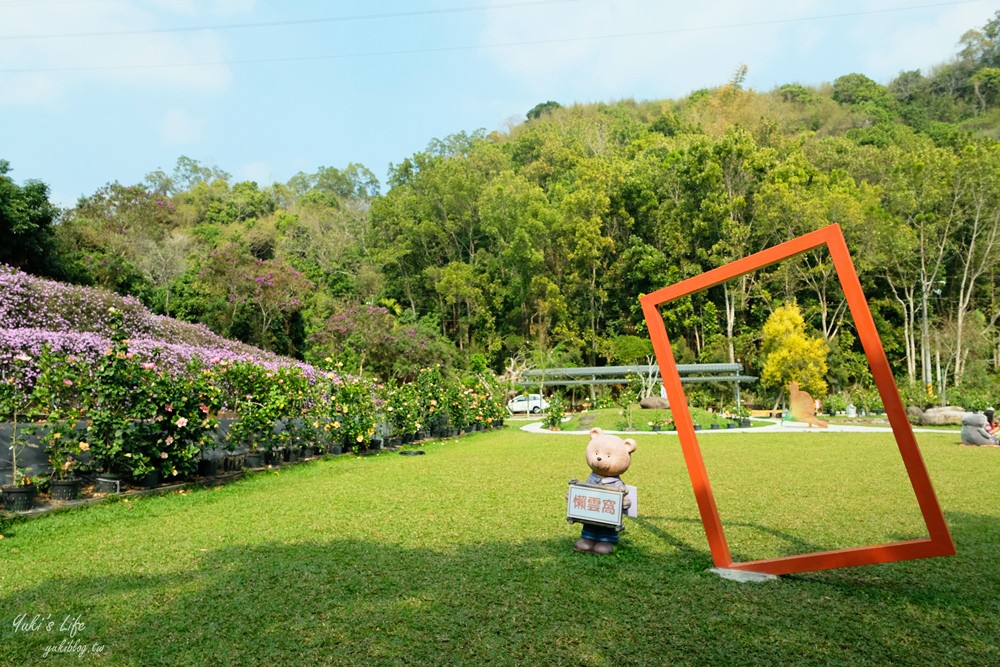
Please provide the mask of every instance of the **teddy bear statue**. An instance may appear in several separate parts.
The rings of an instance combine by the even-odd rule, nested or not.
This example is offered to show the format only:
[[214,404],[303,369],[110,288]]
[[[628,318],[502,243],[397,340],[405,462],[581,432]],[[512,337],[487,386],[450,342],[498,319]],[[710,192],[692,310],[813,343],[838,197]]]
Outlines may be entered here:
[[[584,484],[593,487],[626,490],[626,486],[620,476],[627,471],[631,463],[631,455],[636,449],[636,441],[630,438],[623,439],[614,435],[606,434],[599,428],[595,428],[590,431],[590,440],[586,449],[586,460],[592,472]],[[582,522],[581,538],[574,545],[574,551],[601,554],[610,554],[619,540],[619,533],[624,527],[589,522],[585,519],[571,519],[571,522]],[[631,505],[628,495],[622,495],[620,511],[628,510]],[[576,484],[576,480],[571,480],[570,485]]]

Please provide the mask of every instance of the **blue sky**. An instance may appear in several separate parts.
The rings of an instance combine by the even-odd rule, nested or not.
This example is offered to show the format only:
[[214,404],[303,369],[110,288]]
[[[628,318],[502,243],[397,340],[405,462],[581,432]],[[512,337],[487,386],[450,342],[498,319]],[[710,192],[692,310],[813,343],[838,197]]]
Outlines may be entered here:
[[388,166],[426,147],[430,140],[461,131],[507,129],[537,103],[551,99],[562,103],[679,98],[696,89],[726,83],[741,64],[748,65],[747,87],[765,91],[785,83],[820,84],[857,71],[885,84],[902,70],[930,68],[954,57],[959,38],[968,29],[982,27],[998,9],[996,2],[913,0],[710,0],[678,2],[669,0],[329,0],[0,0],[0,158],[10,161],[16,182],[37,177],[50,185],[53,200],[66,207],[110,181],[133,184],[155,169],[170,171],[181,154],[263,185],[322,167],[363,163],[384,182]]

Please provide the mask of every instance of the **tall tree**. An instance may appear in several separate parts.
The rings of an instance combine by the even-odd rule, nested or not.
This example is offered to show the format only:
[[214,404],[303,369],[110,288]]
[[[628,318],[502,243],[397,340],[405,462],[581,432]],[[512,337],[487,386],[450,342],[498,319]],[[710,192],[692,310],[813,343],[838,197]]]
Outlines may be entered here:
[[[80,199],[75,207],[67,211],[58,229],[58,239],[69,269],[77,280],[125,293],[135,294],[151,305],[151,291],[162,287],[179,272],[164,267],[163,258],[148,252],[150,244],[163,244],[165,238],[175,230],[174,204],[170,199],[156,194],[141,185],[125,186],[115,182],[99,188],[94,194]],[[172,254],[173,260],[183,261]]]
[[953,252],[953,237],[959,221],[959,213],[953,185],[958,165],[957,157],[950,151],[929,145],[914,151],[901,151],[894,149],[887,150],[892,166],[886,175],[884,192],[887,211],[901,220],[913,238],[913,245],[909,245],[901,237],[895,253],[887,255],[886,267],[888,284],[910,319],[919,312],[919,347],[922,384],[929,387],[933,381],[933,355],[931,335],[933,297],[947,278],[947,262]]
[[48,275],[58,274],[58,269],[53,262],[53,233],[52,226],[59,213],[58,209],[48,201],[48,186],[39,180],[29,180],[19,187],[8,174],[12,170],[8,161],[0,159],[0,261],[16,266],[26,271]]
[[966,319],[972,307],[974,295],[979,282],[995,262],[1000,246],[1000,146],[993,143],[969,145],[962,154],[956,184],[963,221],[958,238],[956,276],[958,280],[957,291],[956,328],[959,333],[954,354],[955,385],[961,384],[966,352],[962,344],[962,336]]

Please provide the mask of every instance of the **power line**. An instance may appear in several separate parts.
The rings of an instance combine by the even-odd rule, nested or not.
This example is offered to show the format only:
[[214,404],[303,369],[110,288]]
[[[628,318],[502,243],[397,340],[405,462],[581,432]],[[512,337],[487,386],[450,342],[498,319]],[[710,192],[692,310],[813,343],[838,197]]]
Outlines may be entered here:
[[202,31],[207,30],[231,30],[302,25],[364,21],[476,12],[493,9],[508,9],[558,4],[577,3],[585,0],[534,0],[502,4],[395,12],[331,17],[207,25],[187,27],[176,27],[71,33],[56,33],[17,35],[13,34],[0,35],[0,40],[25,40],[71,38],[105,37]]
[[361,52],[342,54],[257,58],[220,61],[156,64],[143,64],[38,68],[0,68],[0,74],[35,73],[164,69],[176,67],[200,67],[336,60],[360,58],[441,53],[486,49],[520,47],[657,36],[672,34],[692,33],[817,21],[877,14],[894,13],[947,6],[979,3],[985,0],[960,0],[958,1],[926,4],[907,7],[880,9],[805,17],[759,21],[687,28],[680,28],[589,36],[520,41],[514,42]]
[[36,6],[93,4],[111,2],[116,2],[119,0],[11,0],[9,1],[0,1],[0,9],[8,7],[27,6],[38,7]]

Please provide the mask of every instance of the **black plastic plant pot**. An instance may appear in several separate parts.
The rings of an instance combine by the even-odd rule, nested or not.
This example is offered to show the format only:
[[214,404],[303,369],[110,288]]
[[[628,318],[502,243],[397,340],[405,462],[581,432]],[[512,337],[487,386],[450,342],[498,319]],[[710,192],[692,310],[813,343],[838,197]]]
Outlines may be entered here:
[[122,475],[115,473],[98,473],[95,479],[94,488],[94,493],[120,493],[122,490]]
[[198,463],[198,474],[202,476],[211,477],[216,476],[219,471],[219,459],[201,459]]
[[145,489],[151,489],[157,487],[160,482],[159,472],[155,470],[134,479],[135,486]]
[[237,454],[227,454],[223,460],[223,467],[226,472],[233,472],[241,470],[244,467],[245,455]]
[[8,511],[19,512],[25,512],[29,511],[33,508],[35,499],[36,489],[35,485],[21,485],[19,486],[7,486],[2,488],[2,493],[5,507]]
[[70,478],[66,479],[54,479],[50,481],[50,494],[53,500],[66,501],[74,500],[79,496],[82,482],[79,478]]

